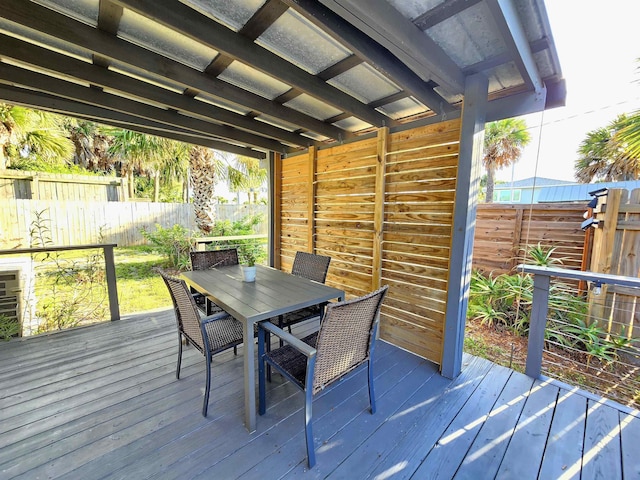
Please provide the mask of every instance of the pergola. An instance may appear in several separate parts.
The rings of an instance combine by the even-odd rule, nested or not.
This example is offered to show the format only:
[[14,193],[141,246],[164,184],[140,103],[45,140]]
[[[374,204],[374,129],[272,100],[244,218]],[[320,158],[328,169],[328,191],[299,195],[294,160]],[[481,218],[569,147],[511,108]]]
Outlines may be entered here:
[[87,0],[0,0],[0,100],[253,157],[268,159],[272,177],[272,259],[275,266],[288,266],[296,249],[321,252],[334,257],[328,280],[355,295],[385,283],[392,285],[383,314],[381,336],[440,364],[443,375],[454,378],[460,371],[484,123],[564,105],[565,88],[543,0]]

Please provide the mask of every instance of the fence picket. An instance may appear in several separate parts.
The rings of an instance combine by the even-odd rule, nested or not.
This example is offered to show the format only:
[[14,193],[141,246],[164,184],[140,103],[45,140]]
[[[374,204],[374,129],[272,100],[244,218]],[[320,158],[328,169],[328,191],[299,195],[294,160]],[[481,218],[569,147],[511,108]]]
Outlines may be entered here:
[[[143,227],[154,231],[156,223],[166,228],[179,224],[191,230],[196,230],[192,204],[175,203],[83,201],[61,201],[17,199],[3,201],[3,207],[0,211],[0,249],[25,248],[31,246],[30,231],[32,224],[36,219],[36,212],[44,211],[43,216],[45,226],[50,229],[50,234],[53,245],[60,246],[87,244],[102,242],[115,243],[121,246],[139,245],[146,243],[140,233]],[[267,233],[266,219],[267,207],[263,205],[216,205],[217,219],[221,221],[225,220],[236,221],[249,214],[263,214],[266,218],[257,228],[256,233]],[[104,238],[99,239],[99,232],[102,227]]]

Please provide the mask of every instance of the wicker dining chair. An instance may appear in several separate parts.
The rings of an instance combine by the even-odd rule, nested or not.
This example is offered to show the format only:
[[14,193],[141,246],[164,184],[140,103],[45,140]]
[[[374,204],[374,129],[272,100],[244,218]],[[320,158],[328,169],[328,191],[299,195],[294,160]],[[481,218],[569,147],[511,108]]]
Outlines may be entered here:
[[[336,303],[331,303],[327,306],[319,331],[302,339],[297,338],[269,322],[261,322],[258,329],[259,385],[259,414],[263,415],[266,410],[266,367],[270,365],[305,393],[305,430],[308,464],[311,469],[315,463],[315,454],[312,429],[312,404],[313,396],[349,372],[366,363],[368,367],[368,385],[371,414],[375,413],[375,402],[372,361],[381,305],[388,289],[387,285],[369,294],[352,300]],[[286,342],[285,346],[266,352],[265,343],[268,334],[274,334]]]
[[[190,252],[190,257],[192,270],[205,270],[220,266],[236,265],[239,264],[237,248],[208,251],[194,251]],[[203,295],[192,290],[196,303],[206,315],[210,315],[224,311],[219,306],[212,302]]]
[[[295,256],[291,273],[320,283],[325,283],[331,257],[298,251]],[[271,319],[271,322],[277,325],[282,329],[287,327],[291,334],[291,326],[309,319],[322,316],[325,304],[306,307]]]
[[204,355],[206,362],[206,382],[202,412],[203,416],[207,416],[209,396],[211,381],[211,362],[213,355],[235,347],[243,342],[243,329],[241,323],[223,311],[207,317],[201,318],[193,297],[184,281],[174,277],[162,271],[158,271],[170,292],[175,312],[178,331],[178,358],[175,378],[180,379],[180,374],[183,345],[183,338]]

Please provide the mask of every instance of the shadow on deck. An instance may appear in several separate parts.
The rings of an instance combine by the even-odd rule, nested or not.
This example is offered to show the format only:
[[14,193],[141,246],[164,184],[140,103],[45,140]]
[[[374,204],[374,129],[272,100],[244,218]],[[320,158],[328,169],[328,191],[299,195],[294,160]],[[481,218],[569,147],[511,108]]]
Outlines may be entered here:
[[[176,478],[228,479],[326,478],[502,479],[640,478],[640,416],[637,412],[549,382],[540,382],[477,357],[466,356],[463,373],[453,381],[440,376],[435,365],[381,341],[375,359],[377,414],[369,414],[365,370],[358,371],[325,392],[314,403],[314,430],[318,464],[309,472],[306,467],[301,394],[276,375],[269,387],[267,413],[258,419],[257,431],[249,435],[243,425],[242,358],[229,351],[215,357],[209,415],[205,420],[200,413],[205,371],[201,355],[187,348],[180,381],[175,379],[176,337],[172,310],[134,316],[115,322],[46,336],[0,344],[0,478],[100,478],[153,479]],[[300,324],[298,334],[313,327]]]

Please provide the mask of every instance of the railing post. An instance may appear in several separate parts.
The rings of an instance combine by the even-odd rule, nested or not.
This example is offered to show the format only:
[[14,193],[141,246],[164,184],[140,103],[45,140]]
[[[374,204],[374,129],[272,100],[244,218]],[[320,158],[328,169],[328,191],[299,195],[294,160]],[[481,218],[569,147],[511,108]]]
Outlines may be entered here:
[[525,372],[529,376],[535,378],[540,377],[543,352],[545,331],[548,312],[548,307],[550,280],[550,276],[537,272],[534,276],[534,285],[528,344],[528,349]]
[[110,313],[112,321],[120,319],[119,307],[117,289],[113,246],[109,245],[110,246],[103,246],[105,262],[105,268],[107,287],[109,302]]

